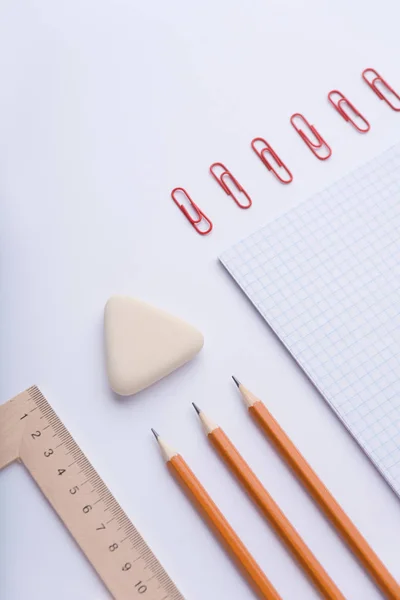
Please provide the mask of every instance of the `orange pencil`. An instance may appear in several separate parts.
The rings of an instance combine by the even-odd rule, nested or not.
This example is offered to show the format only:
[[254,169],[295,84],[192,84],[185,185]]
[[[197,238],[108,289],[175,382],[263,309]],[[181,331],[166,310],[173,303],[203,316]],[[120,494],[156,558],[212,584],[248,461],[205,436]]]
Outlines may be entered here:
[[181,456],[167,445],[152,428],[154,435],[159,445],[169,470],[213,531],[217,536],[249,582],[259,597],[264,600],[283,600],[280,596],[245,546],[194,474]]
[[263,514],[268,520],[281,539],[292,553],[321,595],[328,600],[345,600],[344,596],[316,558],[287,518],[228,438],[221,428],[211,422],[197,406],[192,404],[199,416],[209,440],[227,465],[234,474]]
[[233,377],[248,407],[250,413],[279,453],[291,468],[317,504],[336,528],[365,569],[381,590],[390,600],[400,600],[400,586],[376,554],[308,463],[262,402]]

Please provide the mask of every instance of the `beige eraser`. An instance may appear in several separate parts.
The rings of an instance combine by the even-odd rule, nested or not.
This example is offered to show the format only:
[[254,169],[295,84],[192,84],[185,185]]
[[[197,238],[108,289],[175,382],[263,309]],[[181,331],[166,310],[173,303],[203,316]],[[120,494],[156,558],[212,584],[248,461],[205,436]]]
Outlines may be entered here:
[[149,386],[192,359],[202,348],[204,341],[203,336],[197,329],[180,319],[137,299],[124,296],[113,296],[108,301],[105,307],[104,321],[107,369],[110,386],[119,395],[131,395]]

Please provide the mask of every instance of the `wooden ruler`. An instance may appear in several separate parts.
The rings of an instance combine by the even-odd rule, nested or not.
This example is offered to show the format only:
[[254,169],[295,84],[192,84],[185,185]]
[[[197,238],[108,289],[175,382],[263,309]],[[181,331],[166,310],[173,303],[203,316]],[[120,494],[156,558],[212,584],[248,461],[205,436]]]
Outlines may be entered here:
[[25,466],[116,600],[132,600],[136,598],[146,600],[185,600],[129,519],[38,388],[35,385],[0,407],[0,470],[14,461],[21,461]]

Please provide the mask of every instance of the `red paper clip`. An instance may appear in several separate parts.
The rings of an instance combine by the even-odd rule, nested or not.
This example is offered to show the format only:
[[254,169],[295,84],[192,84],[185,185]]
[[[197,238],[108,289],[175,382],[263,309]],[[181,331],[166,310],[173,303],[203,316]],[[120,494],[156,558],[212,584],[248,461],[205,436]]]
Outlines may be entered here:
[[[226,193],[227,195],[231,196],[234,201],[240,208],[245,209],[250,208],[252,204],[252,200],[248,194],[237,180],[231,173],[222,163],[217,162],[210,165],[210,171],[213,176],[222,188]],[[248,203],[242,204],[228,186],[224,180],[224,178],[230,180],[237,190],[245,196]],[[216,167],[223,170],[218,175],[215,171]]]
[[[326,160],[331,156],[332,152],[331,148],[316,129],[315,126],[310,124],[303,115],[299,113],[296,113],[291,116],[290,121],[292,125],[316,157],[320,160]],[[296,125],[295,119],[300,119],[308,128],[316,139],[317,143],[314,142],[311,138],[307,136],[301,128]],[[319,150],[325,149],[327,153],[325,156],[319,154]]]
[[[259,137],[252,140],[251,145],[254,151],[270,172],[271,170],[278,180],[285,184],[290,183],[293,179],[292,173],[290,171],[280,158],[272,148],[266,141],[264,138]],[[283,169],[286,173],[288,177],[286,179],[282,177],[279,171],[267,160],[266,155],[270,154],[269,155],[274,159],[279,168]],[[261,143],[265,146],[262,148],[257,148],[256,145],[257,143]]]
[[[213,225],[211,221],[192,200],[186,190],[180,187],[172,189],[171,196],[175,203],[182,212],[193,227],[200,235],[205,235],[211,232]],[[195,213],[195,218],[191,215],[186,207],[177,200],[175,196],[177,192],[181,193],[189,203],[190,207]],[[207,224],[207,228],[204,230],[200,229],[200,225],[203,221]]]
[[[380,99],[385,101],[392,109],[396,111],[400,111],[400,97],[395,91],[377,72],[377,71],[371,68],[368,68],[363,71],[362,76],[365,81],[369,86],[377,95]],[[396,107],[390,100],[390,95],[393,95],[399,104]],[[372,73],[372,79],[367,77]],[[380,83],[382,89],[377,88]]]
[[[355,107],[339,90],[333,90],[328,94],[328,98],[331,104],[344,119],[352,124],[359,132],[364,133],[368,132],[370,129],[370,125],[366,118],[358,111]],[[360,126],[354,119],[355,116],[364,123],[365,127]],[[345,107],[348,107],[350,114],[345,111]],[[336,100],[332,97],[336,95]]]

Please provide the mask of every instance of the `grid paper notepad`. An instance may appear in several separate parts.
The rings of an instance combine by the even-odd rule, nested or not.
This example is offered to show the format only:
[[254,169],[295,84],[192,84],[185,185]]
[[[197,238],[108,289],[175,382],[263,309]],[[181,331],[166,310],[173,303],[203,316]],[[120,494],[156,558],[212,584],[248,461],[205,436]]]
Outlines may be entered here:
[[260,312],[395,491],[400,495],[400,145],[397,145],[328,188],[235,245],[220,256],[221,261]]

